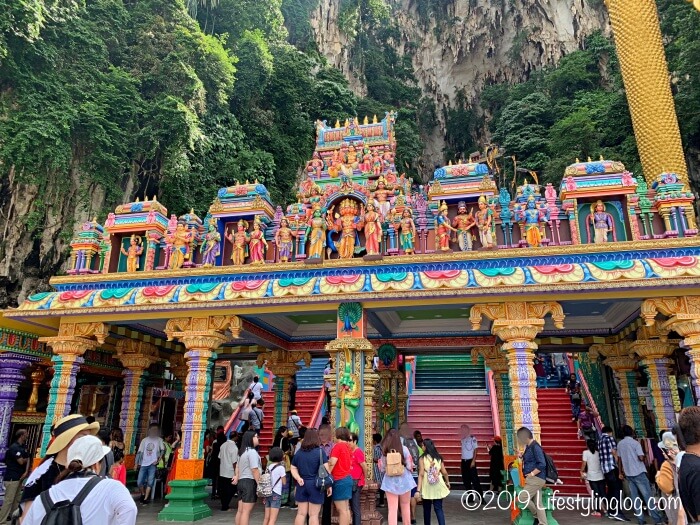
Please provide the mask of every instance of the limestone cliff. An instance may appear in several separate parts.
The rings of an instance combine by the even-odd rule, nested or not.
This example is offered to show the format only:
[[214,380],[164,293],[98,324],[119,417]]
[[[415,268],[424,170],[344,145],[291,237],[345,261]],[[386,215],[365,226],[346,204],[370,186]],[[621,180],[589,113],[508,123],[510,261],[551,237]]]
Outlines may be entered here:
[[[400,39],[390,42],[399,54],[410,54],[415,77],[422,92],[436,103],[439,123],[431,137],[424,137],[428,164],[441,161],[444,144],[444,109],[453,104],[457,93],[461,91],[468,103],[475,104],[484,85],[497,82],[516,82],[526,79],[532,71],[555,64],[562,56],[581,47],[586,37],[596,31],[610,32],[602,0],[444,0],[435,0],[433,12],[427,19],[417,12],[418,0],[392,0],[391,5],[393,19],[400,32]],[[355,44],[338,24],[341,0],[320,0],[312,19],[317,45],[329,62],[342,70],[358,95],[364,95],[363,72],[352,69],[355,62],[350,60]]]

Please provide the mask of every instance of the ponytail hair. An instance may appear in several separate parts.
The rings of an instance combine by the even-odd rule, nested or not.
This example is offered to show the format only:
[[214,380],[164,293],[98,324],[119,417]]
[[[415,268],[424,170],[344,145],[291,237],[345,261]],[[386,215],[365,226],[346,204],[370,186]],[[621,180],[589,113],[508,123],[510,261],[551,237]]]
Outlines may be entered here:
[[55,483],[62,481],[71,475],[80,472],[84,469],[82,462],[79,460],[74,460],[69,463],[66,469],[61,472],[56,479]]

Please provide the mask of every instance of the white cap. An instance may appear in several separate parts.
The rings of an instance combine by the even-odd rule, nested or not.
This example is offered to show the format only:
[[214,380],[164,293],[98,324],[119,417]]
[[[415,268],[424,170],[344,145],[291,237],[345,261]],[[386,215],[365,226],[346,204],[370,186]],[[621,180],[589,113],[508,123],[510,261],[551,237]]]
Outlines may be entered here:
[[103,445],[102,441],[95,436],[89,435],[78,438],[69,448],[67,454],[67,459],[69,463],[73,461],[80,461],[85,469],[101,461],[110,451],[109,447]]

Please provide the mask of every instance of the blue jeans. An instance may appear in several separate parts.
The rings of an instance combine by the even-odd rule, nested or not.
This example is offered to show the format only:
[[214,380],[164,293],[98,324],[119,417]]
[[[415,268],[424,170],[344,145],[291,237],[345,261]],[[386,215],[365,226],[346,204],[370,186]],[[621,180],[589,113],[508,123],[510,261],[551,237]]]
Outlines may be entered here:
[[148,466],[141,466],[138,473],[137,484],[138,487],[149,487],[152,489],[154,484],[156,472],[156,464]]
[[424,525],[431,525],[431,507],[434,507],[435,513],[437,517],[438,525],[445,525],[445,517],[443,509],[443,499],[428,500],[430,499],[424,499],[423,503]]
[[649,514],[654,521],[654,523],[658,523],[664,520],[656,509],[656,503],[651,497],[651,488],[646,472],[635,476],[626,476],[629,485],[635,516],[640,524],[644,523],[644,519],[642,507],[642,498],[646,504],[649,511]]

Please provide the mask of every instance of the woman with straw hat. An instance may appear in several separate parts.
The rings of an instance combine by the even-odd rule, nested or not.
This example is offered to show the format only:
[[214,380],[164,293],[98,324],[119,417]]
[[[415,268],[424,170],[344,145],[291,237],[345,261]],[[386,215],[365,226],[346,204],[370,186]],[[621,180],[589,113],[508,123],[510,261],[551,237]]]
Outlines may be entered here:
[[56,479],[68,465],[68,449],[78,438],[88,435],[96,435],[100,427],[98,422],[88,423],[85,417],[78,414],[74,414],[62,418],[55,422],[51,429],[52,440],[49,445],[42,463],[31,473],[26,482],[23,492],[20,506],[22,515],[26,515],[33,502],[43,491],[47,490],[56,483]]

